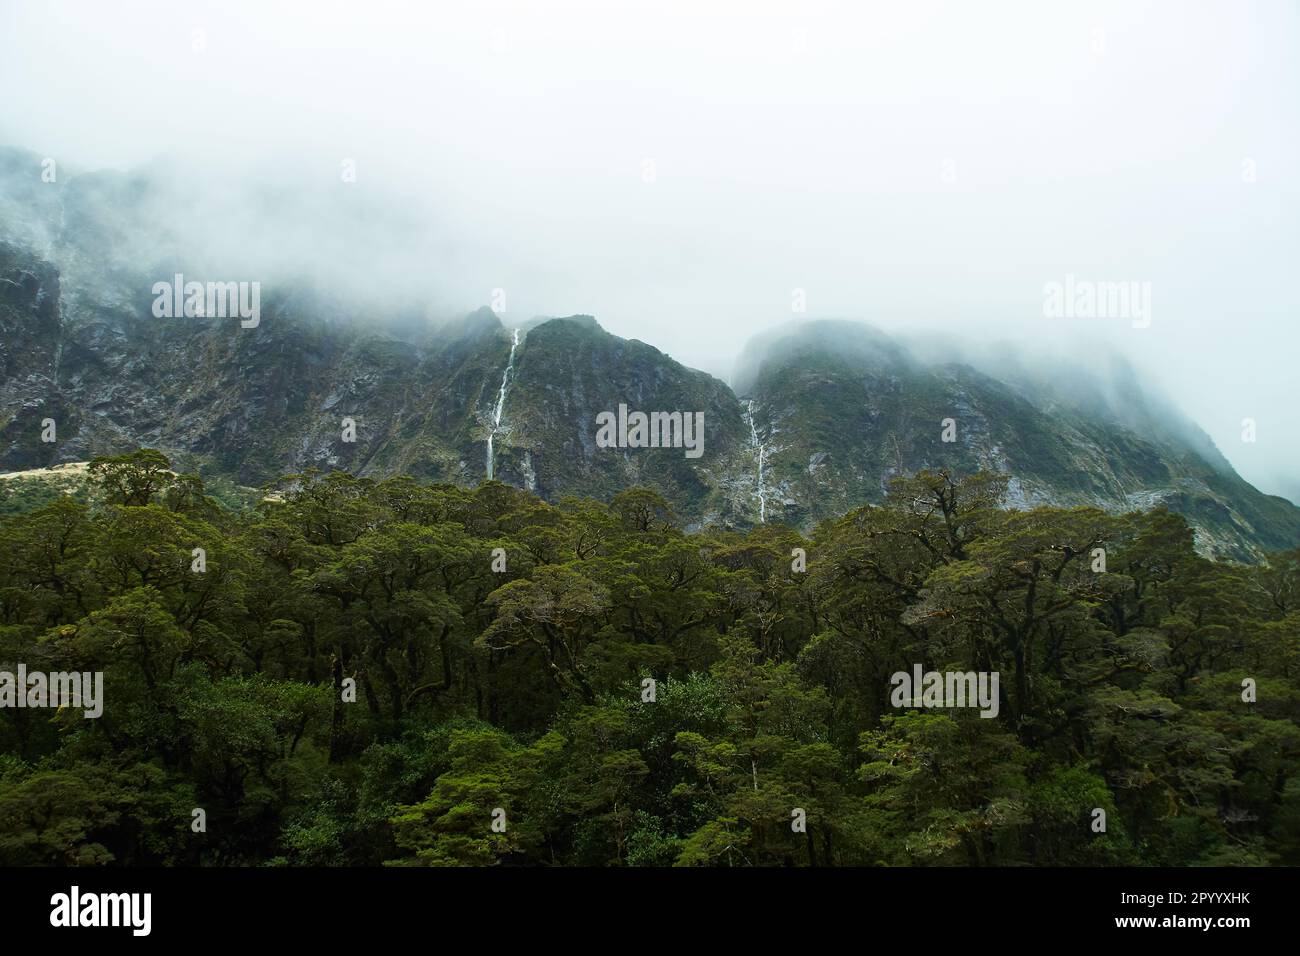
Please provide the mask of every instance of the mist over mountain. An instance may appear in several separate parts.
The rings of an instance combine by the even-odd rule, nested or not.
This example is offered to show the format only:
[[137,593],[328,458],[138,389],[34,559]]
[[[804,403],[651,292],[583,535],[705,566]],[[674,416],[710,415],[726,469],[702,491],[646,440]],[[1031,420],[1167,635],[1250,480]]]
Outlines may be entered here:
[[[262,198],[290,218],[338,237],[339,247],[313,259],[249,227],[245,246],[205,227],[213,212],[192,201],[173,171],[82,174],[42,184],[36,154],[0,151],[0,319],[3,323],[0,466],[17,471],[153,445],[186,465],[254,486],[309,467],[475,484],[490,476],[555,500],[571,494],[608,498],[632,484],[658,488],[692,526],[785,522],[805,529],[864,503],[881,501],[892,478],[926,468],[1007,473],[1009,505],[1098,505],[1114,512],[1163,505],[1189,516],[1204,552],[1243,560],[1300,542],[1300,510],[1243,482],[1207,435],[1117,353],[1104,347],[1054,356],[1049,348],[946,334],[895,335],[851,320],[804,321],[769,329],[738,349],[730,384],[684,365],[656,347],[653,327],[635,340],[611,334],[590,314],[514,322],[486,307],[458,315],[436,305],[437,267],[404,280],[434,250],[369,225],[362,205],[314,206],[292,191]],[[630,410],[704,414],[705,439],[698,461],[673,448],[602,448],[595,443],[597,417]],[[226,315],[157,315],[154,285],[184,279],[258,281],[261,313],[254,328]],[[41,422],[57,422],[58,442],[40,442]],[[231,197],[231,208],[254,209],[249,196]]]
[[[864,319],[892,336],[975,344],[998,339],[1077,357],[1112,348],[1131,361],[1145,388],[1162,387],[1251,483],[1298,501],[1294,368],[1297,292],[1290,280],[1299,194],[1290,175],[1300,142],[1292,117],[1300,107],[1289,5],[1264,1],[1250,18],[1155,2],[1022,6],[1004,22],[959,5],[772,4],[750,19],[644,4],[630,33],[616,10],[547,11],[515,0],[473,8],[413,11],[400,4],[326,6],[308,18],[250,3],[202,4],[188,21],[157,0],[118,9],[72,3],[76,16],[19,0],[0,9],[0,82],[23,106],[0,115],[0,140],[58,163],[59,184],[88,171],[107,180],[147,176],[178,188],[155,190],[154,216],[225,262],[328,279],[333,296],[357,288],[352,311],[366,313],[383,297],[445,321],[489,302],[510,324],[538,315],[594,314],[613,334],[650,340],[682,362],[730,381],[733,359],[751,335],[789,322],[796,289],[806,297],[807,315]],[[1067,278],[1150,282],[1152,323],[1044,317],[1043,285]],[[118,238],[147,249],[160,233],[152,228]],[[28,178],[50,201],[59,185]],[[1242,440],[1244,419],[1255,423],[1255,441]]]

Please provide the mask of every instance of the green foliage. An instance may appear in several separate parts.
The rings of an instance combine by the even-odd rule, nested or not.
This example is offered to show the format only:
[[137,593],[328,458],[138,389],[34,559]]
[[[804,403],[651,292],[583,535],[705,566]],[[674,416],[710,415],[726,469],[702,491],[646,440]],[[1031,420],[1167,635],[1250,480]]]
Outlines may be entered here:
[[[666,500],[649,488],[623,490],[610,504],[569,498],[555,506],[497,482],[476,489],[315,473],[289,476],[263,501],[211,497],[195,475],[177,475],[157,451],[94,461],[86,494],[25,501],[0,519],[0,669],[103,671],[104,714],[92,721],[71,710],[0,709],[0,862],[30,865],[1195,865],[1300,864],[1300,551],[1258,567],[1213,563],[1197,555],[1185,520],[1164,510],[1113,517],[1094,509],[1002,511],[1002,478],[925,472],[896,482],[883,506],[858,508],[806,537],[780,526],[684,533]],[[967,709],[896,709],[889,677],[919,664],[926,670],[997,672],[1001,678],[996,718]],[[791,549],[807,551],[807,572],[792,569]],[[191,828],[194,809],[205,811],[206,832]]]

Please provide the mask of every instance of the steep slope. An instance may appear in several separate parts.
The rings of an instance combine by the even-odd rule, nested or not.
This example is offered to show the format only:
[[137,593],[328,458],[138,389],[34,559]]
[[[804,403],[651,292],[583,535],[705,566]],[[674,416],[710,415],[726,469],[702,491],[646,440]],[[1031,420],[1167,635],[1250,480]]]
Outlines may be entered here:
[[1117,369],[1118,389],[1089,376],[1069,378],[1070,388],[1058,387],[1064,375],[1010,374],[1005,382],[961,362],[922,362],[904,347],[865,325],[843,322],[809,322],[752,344],[739,385],[741,396],[752,403],[757,432],[765,446],[767,517],[800,523],[882,497],[890,477],[928,467],[967,472],[983,467],[1008,474],[1010,504],[1096,505],[1114,511],[1163,505],[1188,516],[1197,525],[1199,545],[1208,553],[1248,560],[1262,549],[1292,548],[1300,538],[1300,510],[1282,499],[1264,495],[1238,477],[1206,436],[1158,399],[1143,393],[1131,370]]
[[55,461],[57,445],[41,441],[42,422],[50,418],[63,425],[66,433],[76,429],[76,414],[63,399],[57,384],[57,367],[62,344],[59,313],[61,299],[58,273],[52,266],[0,242],[0,456],[11,468],[39,468]]
[[[860,323],[810,322],[762,337],[749,345],[735,390],[642,342],[610,335],[591,316],[539,319],[509,329],[486,307],[453,321],[433,322],[420,307],[354,297],[357,275],[346,290],[286,275],[262,284],[260,323],[247,329],[235,318],[154,316],[152,284],[177,272],[207,276],[208,256],[167,232],[169,193],[150,175],[96,173],[41,183],[39,158],[0,149],[0,469],[20,471],[153,445],[178,464],[251,487],[306,468],[342,468],[368,475],[410,474],[422,479],[474,484],[487,478],[489,438],[493,476],[555,500],[571,493],[606,498],[636,483],[662,491],[688,524],[786,522],[806,527],[883,496],[891,477],[923,468],[994,469],[1009,474],[1009,504],[1094,504],[1114,511],[1164,504],[1193,520],[1203,552],[1241,559],[1300,544],[1300,508],[1246,484],[1201,431],[1143,386],[1126,364],[1104,358],[1098,367],[1016,361],[1013,350],[988,346],[983,356],[900,342]],[[597,414],[630,411],[704,414],[703,454],[689,459],[681,448],[597,447]],[[57,442],[41,441],[47,419],[56,423]]]
[[[744,445],[745,428],[736,398],[724,383],[704,373],[686,368],[650,345],[609,335],[590,315],[548,320],[525,331],[506,408],[507,431],[499,456],[498,477],[535,490],[548,498],[577,493],[606,498],[629,485],[642,484],[660,489],[687,518],[731,518],[732,510],[717,491]],[[705,437],[701,457],[688,459],[681,448],[598,448],[596,416],[603,412],[617,413],[621,403],[631,411],[704,413]]]

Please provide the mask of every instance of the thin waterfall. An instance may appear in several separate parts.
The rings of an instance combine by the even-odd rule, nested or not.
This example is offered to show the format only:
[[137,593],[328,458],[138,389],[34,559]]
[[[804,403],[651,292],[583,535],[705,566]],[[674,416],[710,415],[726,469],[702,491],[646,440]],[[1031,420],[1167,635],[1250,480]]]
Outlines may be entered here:
[[494,408],[487,440],[486,457],[486,473],[488,481],[494,478],[494,440],[499,431],[507,392],[513,370],[514,360],[517,347],[519,343],[519,332],[517,328],[513,332],[512,344],[507,365],[504,372],[496,404]]
[[764,482],[764,473],[766,446],[759,439],[754,416],[754,400],[750,399],[747,403],[745,416],[749,424],[751,435],[751,444],[755,449],[757,461],[756,484],[756,495],[759,499],[760,511],[760,523],[765,523],[766,507],[766,496]]

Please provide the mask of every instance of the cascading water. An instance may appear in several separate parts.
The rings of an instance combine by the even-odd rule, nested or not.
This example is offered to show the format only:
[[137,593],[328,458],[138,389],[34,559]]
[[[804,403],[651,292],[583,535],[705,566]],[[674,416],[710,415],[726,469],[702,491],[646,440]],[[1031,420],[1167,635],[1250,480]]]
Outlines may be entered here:
[[766,503],[766,496],[764,484],[764,471],[766,447],[759,439],[754,416],[754,400],[750,399],[747,403],[746,418],[749,424],[751,433],[751,443],[756,452],[757,460],[756,489],[755,493],[759,500],[760,510],[760,523],[765,523]]
[[494,440],[499,431],[508,387],[512,373],[516,350],[519,343],[519,331],[514,329],[512,343],[507,366],[504,372],[496,404],[493,411],[489,433],[487,438],[486,461],[486,473],[488,481],[494,478]]

